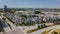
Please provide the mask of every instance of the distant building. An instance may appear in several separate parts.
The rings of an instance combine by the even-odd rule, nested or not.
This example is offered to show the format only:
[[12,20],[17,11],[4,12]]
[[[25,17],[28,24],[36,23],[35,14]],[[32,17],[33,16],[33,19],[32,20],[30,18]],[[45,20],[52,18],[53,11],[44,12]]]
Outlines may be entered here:
[[7,9],[7,5],[4,5],[4,10],[6,13]]

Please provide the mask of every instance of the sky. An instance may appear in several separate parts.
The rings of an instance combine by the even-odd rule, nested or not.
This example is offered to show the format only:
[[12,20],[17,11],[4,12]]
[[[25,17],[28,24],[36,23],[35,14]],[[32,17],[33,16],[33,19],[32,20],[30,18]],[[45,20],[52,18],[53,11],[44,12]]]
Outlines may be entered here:
[[8,8],[60,8],[60,0],[0,0],[0,8],[3,8],[5,6],[3,5],[7,5]]

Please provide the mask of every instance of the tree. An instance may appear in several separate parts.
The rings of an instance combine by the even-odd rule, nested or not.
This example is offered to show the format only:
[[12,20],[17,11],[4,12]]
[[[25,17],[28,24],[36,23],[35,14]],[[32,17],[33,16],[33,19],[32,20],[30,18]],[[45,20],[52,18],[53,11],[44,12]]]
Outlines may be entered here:
[[38,24],[38,28],[40,29],[41,28]]
[[43,28],[43,25],[41,25],[41,28]]
[[35,11],[35,14],[37,14],[41,13],[41,11]]
[[44,25],[43,23],[44,27],[46,27],[45,23]]

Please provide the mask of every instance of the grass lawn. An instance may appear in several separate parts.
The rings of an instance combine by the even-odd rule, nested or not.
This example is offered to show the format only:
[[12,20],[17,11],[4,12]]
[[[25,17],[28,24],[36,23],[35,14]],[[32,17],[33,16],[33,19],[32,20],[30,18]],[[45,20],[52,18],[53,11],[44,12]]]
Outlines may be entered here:
[[27,31],[27,33],[29,33],[39,30],[39,28],[38,28],[31,30]]
[[50,34],[60,34],[60,29],[55,29],[57,30],[55,30]]
[[52,30],[48,30],[42,33],[43,34],[47,34]]
[[46,23],[46,26],[54,26],[56,24],[52,23]]

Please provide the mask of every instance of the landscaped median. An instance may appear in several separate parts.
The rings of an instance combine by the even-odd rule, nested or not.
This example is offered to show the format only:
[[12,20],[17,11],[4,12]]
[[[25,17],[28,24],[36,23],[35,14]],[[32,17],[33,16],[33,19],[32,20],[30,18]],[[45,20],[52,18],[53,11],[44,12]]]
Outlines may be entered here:
[[38,28],[31,30],[27,31],[27,33],[29,33],[39,30],[39,28]]
[[[42,28],[35,28],[37,29],[33,29],[26,32],[29,33],[31,33],[37,31],[41,29],[44,29]],[[44,26],[44,28],[45,28],[45,27]]]

